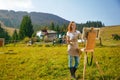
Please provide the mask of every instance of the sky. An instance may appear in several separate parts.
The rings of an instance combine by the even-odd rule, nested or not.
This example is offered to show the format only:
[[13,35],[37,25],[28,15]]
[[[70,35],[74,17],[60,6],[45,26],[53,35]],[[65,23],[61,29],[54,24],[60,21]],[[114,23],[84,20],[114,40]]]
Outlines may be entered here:
[[0,0],[0,9],[20,11],[34,12],[32,11],[37,12],[50,13],[61,17],[67,20],[71,21],[75,21],[77,23],[86,23],[86,21],[99,21],[103,22],[106,26],[111,25],[120,25],[120,0]]

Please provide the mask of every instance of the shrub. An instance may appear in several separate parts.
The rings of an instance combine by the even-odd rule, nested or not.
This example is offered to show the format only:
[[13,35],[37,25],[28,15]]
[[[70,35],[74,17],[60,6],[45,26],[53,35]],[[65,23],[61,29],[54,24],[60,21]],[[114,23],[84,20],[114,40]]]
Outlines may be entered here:
[[50,47],[50,45],[48,44],[46,44],[45,47]]
[[44,36],[44,42],[50,42],[50,38],[49,40],[48,36]]
[[44,45],[40,44],[39,43],[38,47],[42,47]]
[[30,41],[30,38],[29,37],[25,37],[23,41],[22,42],[26,43]]
[[117,34],[112,34],[113,39],[116,40],[120,40],[120,36]]

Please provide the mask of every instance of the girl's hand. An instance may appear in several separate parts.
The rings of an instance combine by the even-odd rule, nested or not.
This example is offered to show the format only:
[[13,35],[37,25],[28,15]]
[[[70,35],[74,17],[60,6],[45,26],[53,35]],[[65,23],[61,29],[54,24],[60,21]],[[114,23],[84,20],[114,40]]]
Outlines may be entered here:
[[70,42],[70,45],[73,45],[73,42]]

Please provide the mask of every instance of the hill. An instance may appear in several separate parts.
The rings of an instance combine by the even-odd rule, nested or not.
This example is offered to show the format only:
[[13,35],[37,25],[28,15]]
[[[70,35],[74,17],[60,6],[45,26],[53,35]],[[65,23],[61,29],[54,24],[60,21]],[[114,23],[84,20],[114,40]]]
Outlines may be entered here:
[[18,28],[20,25],[22,19],[24,15],[29,15],[31,18],[33,25],[40,25],[38,26],[43,25],[48,25],[52,22],[54,22],[56,24],[60,25],[68,23],[69,21],[62,18],[53,14],[46,13],[36,12],[30,12],[30,13],[23,11],[17,11],[17,12],[12,10],[8,11],[9,10],[0,10],[0,21],[1,21],[7,26]]
[[112,34],[116,34],[120,35],[120,25],[116,25],[118,26],[108,26],[101,28],[100,36],[101,36],[103,43],[103,44],[108,45],[120,45],[120,40],[113,40]]
[[11,37],[15,29],[18,31],[18,29],[10,27],[5,26],[3,22],[0,21],[1,26],[4,30],[8,32],[8,33]]

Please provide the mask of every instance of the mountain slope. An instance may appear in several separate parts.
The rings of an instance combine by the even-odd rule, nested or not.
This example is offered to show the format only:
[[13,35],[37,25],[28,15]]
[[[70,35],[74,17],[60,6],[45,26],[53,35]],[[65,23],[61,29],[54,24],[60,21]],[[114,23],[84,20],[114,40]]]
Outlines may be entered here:
[[[15,29],[15,28],[5,26],[4,23],[3,24],[0,20],[0,24],[3,29],[8,32],[8,33],[11,37],[13,33]],[[18,29],[15,30],[20,31]]]
[[52,22],[54,22],[56,24],[60,25],[64,24],[69,23],[69,21],[62,18],[58,16],[52,14],[46,13],[37,12],[33,12],[27,13],[29,12],[18,11],[16,12],[12,10],[8,11],[9,10],[0,10],[0,21],[1,21],[7,26],[9,26],[17,28],[19,27],[22,19],[24,15],[29,15],[31,18],[33,25],[48,25]]

